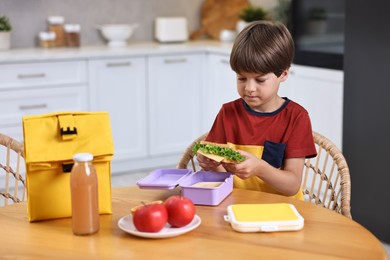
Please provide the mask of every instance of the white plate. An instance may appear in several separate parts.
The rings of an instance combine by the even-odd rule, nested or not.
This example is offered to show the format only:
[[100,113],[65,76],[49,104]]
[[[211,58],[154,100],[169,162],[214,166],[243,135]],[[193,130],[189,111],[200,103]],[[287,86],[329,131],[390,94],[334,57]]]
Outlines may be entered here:
[[168,224],[159,232],[151,233],[153,232],[141,232],[136,229],[133,223],[133,217],[132,215],[128,215],[123,217],[118,221],[118,227],[124,231],[133,235],[141,237],[150,238],[166,238],[171,237],[178,236],[193,230],[198,227],[201,223],[201,218],[197,215],[194,216],[194,218],[191,223],[183,227],[178,228],[174,228],[172,227]]

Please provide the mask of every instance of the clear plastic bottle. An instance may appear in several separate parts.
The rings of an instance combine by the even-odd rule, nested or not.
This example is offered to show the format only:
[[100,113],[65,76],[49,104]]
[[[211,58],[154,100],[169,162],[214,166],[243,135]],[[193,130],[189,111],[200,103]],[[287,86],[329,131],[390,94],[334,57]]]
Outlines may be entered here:
[[86,235],[96,233],[99,229],[99,219],[98,196],[98,183],[96,171],[92,163],[93,155],[89,153],[78,153],[73,156],[74,163],[70,177],[72,212],[72,227],[74,235]]

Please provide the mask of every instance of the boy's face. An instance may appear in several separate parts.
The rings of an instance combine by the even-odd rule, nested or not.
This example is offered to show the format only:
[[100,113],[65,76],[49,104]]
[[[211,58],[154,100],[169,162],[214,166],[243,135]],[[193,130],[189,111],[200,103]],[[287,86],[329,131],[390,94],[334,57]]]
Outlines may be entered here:
[[279,84],[287,79],[288,74],[288,70],[284,70],[280,77],[277,77],[274,73],[262,74],[241,72],[243,73],[237,73],[237,89],[239,94],[244,100],[254,111],[261,112],[272,112],[278,109],[285,101],[278,96]]

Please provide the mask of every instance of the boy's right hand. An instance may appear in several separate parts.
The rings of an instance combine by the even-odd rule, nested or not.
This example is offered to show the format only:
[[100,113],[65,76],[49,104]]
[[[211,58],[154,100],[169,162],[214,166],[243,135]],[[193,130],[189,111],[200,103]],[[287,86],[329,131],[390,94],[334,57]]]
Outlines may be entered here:
[[198,153],[197,155],[197,159],[200,166],[204,171],[222,171],[217,168],[223,168],[218,166],[221,166],[221,163],[211,159]]

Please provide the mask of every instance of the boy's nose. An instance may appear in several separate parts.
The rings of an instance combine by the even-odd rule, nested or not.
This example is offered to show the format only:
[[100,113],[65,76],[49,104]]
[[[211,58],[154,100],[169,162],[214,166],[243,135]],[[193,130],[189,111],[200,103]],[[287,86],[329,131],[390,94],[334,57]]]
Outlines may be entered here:
[[250,92],[252,92],[256,90],[256,82],[253,80],[248,80],[245,85],[245,89]]

